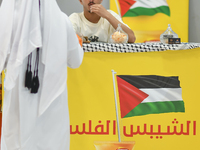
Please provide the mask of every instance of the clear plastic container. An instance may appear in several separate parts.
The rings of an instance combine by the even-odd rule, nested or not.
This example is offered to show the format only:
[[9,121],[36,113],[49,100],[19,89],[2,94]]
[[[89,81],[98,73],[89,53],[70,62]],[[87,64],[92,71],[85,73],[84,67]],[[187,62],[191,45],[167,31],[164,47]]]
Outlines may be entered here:
[[178,38],[178,36],[172,29],[170,24],[168,24],[168,27],[166,31],[160,35],[160,41],[163,43],[168,44],[168,39],[171,38]]
[[116,30],[110,37],[111,44],[112,43],[127,43],[128,41],[128,35],[122,30],[121,25],[122,24],[118,24],[118,26]]

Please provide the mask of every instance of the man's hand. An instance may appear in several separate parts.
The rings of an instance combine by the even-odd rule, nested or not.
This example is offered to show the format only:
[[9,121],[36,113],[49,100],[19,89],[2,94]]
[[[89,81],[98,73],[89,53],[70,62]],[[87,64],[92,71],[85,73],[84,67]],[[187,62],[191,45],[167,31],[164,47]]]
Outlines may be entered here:
[[105,18],[107,18],[110,13],[100,4],[93,4],[92,6],[91,4],[90,11],[94,13],[95,13],[99,16]]
[[93,13],[94,13],[101,17],[106,19],[113,27],[115,29],[117,29],[119,23],[120,25],[121,23],[121,26],[123,30],[123,31],[127,33],[129,38],[128,41],[130,43],[134,43],[136,38],[135,37],[134,32],[129,28],[122,23],[118,20],[109,12],[100,4],[94,4],[90,6],[90,12]]

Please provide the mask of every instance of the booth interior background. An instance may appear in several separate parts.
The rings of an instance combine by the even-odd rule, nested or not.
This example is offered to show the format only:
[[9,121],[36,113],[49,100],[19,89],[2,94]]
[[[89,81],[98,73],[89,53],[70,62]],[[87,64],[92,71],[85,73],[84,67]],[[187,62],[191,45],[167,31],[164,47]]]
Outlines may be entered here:
[[[189,3],[189,37],[189,42],[195,42],[200,43],[200,10],[199,8],[200,4],[200,0],[190,0]],[[69,16],[71,13],[76,12],[82,12],[83,9],[81,4],[80,4],[79,0],[57,0],[58,4],[63,12],[64,12]],[[106,9],[110,9],[109,8],[110,3],[109,0],[104,0],[102,3],[102,4]],[[2,1],[3,0],[0,0],[0,5]]]

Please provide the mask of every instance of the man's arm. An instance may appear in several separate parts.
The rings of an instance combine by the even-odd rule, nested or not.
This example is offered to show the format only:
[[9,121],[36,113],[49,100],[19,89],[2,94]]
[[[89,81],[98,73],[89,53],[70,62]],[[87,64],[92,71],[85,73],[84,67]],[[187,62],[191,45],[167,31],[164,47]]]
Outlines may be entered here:
[[83,58],[84,53],[82,48],[81,47],[79,43],[78,38],[76,34],[73,29],[73,27],[69,19],[68,18],[66,19],[68,24],[67,29],[67,52],[68,50],[67,55],[68,53],[67,58],[67,66],[71,68],[77,68],[81,65]]
[[128,41],[130,43],[134,43],[136,39],[133,31],[125,25],[122,23],[117,19],[109,12],[100,4],[94,4],[93,6],[92,4],[90,11],[95,13],[101,17],[102,17],[108,20],[112,26],[116,29],[117,29],[119,23],[120,23],[123,30],[123,31],[127,33],[129,38]]

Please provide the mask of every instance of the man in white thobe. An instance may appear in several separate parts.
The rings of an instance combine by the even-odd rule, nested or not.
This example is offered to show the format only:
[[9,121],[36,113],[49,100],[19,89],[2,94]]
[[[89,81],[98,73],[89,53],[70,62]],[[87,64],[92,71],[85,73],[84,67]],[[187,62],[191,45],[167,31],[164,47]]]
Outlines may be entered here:
[[[71,24],[68,18],[59,8],[55,0],[3,0],[0,10],[0,72],[4,69],[6,69],[5,83],[4,90],[5,88],[2,125],[1,150],[69,150],[70,137],[69,114],[68,109],[67,88],[66,84],[67,80],[67,67],[76,68],[81,65],[83,57],[83,50],[79,44],[78,40]],[[40,85],[37,93],[31,93],[29,89],[25,87],[25,76],[28,60],[28,55],[32,54],[32,73],[34,71],[37,54],[37,49],[41,49],[39,51],[38,75]]]

